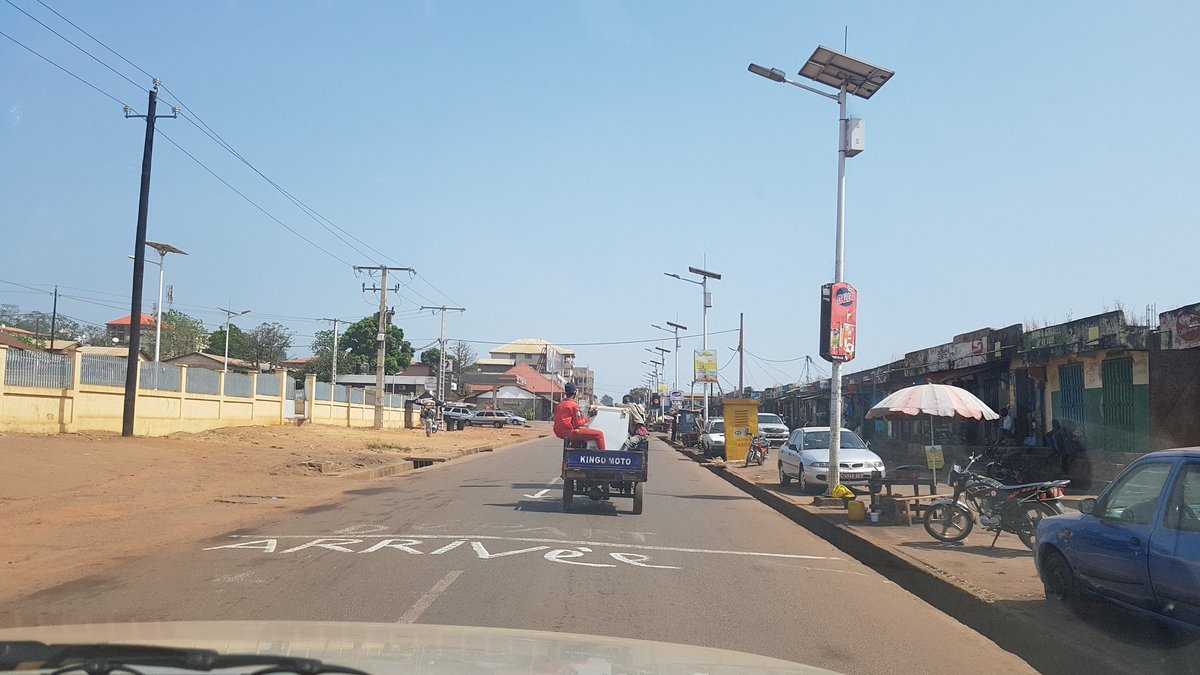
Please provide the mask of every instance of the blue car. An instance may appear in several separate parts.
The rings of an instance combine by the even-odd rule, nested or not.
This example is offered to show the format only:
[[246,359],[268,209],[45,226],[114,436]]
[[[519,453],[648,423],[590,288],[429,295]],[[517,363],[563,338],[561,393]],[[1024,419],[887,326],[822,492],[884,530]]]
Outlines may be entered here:
[[1047,598],[1068,601],[1083,595],[1099,596],[1128,609],[1192,631],[1200,630],[1200,448],[1188,448],[1147,454],[1129,465],[1096,499],[1083,499],[1077,512],[1042,519],[1038,527],[1036,564]]

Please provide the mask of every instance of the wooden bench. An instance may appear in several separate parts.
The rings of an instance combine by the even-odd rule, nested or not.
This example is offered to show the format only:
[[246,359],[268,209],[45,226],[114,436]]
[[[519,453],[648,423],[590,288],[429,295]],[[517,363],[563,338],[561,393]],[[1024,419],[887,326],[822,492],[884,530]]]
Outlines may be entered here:
[[908,496],[896,496],[886,495],[881,497],[880,500],[886,503],[891,502],[896,508],[897,514],[903,514],[908,526],[913,525],[913,516],[920,508],[923,502],[931,502],[937,499],[946,498],[952,498],[954,494],[950,494],[935,494]]

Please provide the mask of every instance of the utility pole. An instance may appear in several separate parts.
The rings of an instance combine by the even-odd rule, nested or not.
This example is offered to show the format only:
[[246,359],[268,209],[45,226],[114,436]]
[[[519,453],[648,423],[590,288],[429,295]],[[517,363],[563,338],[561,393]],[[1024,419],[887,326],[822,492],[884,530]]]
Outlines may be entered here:
[[[131,299],[129,350],[127,360],[122,427],[122,437],[133,437],[134,428],[140,343],[141,315],[149,193],[155,124],[159,81],[156,77],[149,92],[147,114],[135,116],[127,105],[124,112],[126,118],[136,117],[146,119],[146,126],[135,242],[134,264]],[[175,118],[178,114],[178,108],[173,108],[171,115],[160,116]]]
[[57,304],[58,296],[58,290],[57,285],[55,285],[54,292],[54,296],[52,312],[52,318],[50,332],[49,352],[54,350],[54,343],[56,331]]
[[338,343],[339,338],[338,331],[338,326],[341,319],[335,318],[323,318],[322,321],[328,321],[332,322],[333,328],[333,349],[332,356],[331,379],[331,387],[336,385],[337,373]]
[[739,343],[738,347],[739,359],[739,370],[738,381],[739,385],[737,395],[739,398],[743,395],[744,389],[744,313],[739,313]]
[[441,312],[441,335],[439,341],[439,364],[437,376],[437,399],[440,403],[445,400],[444,391],[444,386],[446,363],[446,324],[445,313],[448,311],[455,311],[464,312],[466,308],[456,307],[449,307],[444,306],[422,306],[420,310],[433,310]]
[[[387,288],[388,273],[392,271],[400,271],[415,272],[414,268],[404,267],[390,267],[383,265],[377,266],[354,266],[355,272],[372,272],[378,270],[381,274],[381,286],[368,288],[364,282],[363,287],[363,292],[370,290],[380,292],[380,300],[379,317],[377,323],[377,353],[376,376],[376,392],[374,410],[374,429],[383,429],[383,410],[387,329],[388,325]],[[392,291],[399,293],[399,284]]]

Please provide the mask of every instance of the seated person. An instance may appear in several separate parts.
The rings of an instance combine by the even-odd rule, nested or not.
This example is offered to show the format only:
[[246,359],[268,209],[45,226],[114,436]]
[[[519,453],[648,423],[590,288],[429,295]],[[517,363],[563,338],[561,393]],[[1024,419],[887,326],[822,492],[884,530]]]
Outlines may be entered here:
[[568,383],[565,387],[565,399],[559,403],[554,412],[553,421],[553,429],[556,436],[569,442],[580,442],[595,441],[599,450],[606,450],[603,432],[595,429],[590,429],[585,426],[591,420],[582,415],[578,404],[574,399],[578,389],[574,383]]
[[626,450],[633,449],[642,443],[648,441],[649,432],[646,426],[646,417],[643,407],[634,401],[630,395],[626,394],[623,398],[621,406],[629,412],[628,436],[622,448]]

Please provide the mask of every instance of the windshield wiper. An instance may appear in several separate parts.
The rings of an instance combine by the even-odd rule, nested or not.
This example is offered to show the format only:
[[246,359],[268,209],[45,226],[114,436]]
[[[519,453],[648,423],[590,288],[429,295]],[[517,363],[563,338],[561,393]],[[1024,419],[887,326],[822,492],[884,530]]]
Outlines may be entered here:
[[247,671],[255,675],[265,675],[275,673],[293,673],[303,675],[314,675],[322,673],[341,673],[351,675],[368,675],[362,671],[352,668],[324,663],[317,659],[257,654],[223,654],[213,650],[113,644],[49,644],[33,641],[0,642],[0,672],[37,669],[54,669],[53,674],[84,673],[88,675],[108,675],[114,673],[142,675],[134,666],[164,667],[197,671],[209,671],[234,668],[265,667]]

